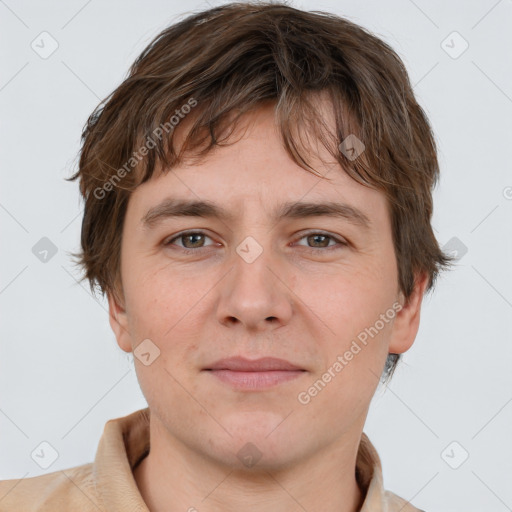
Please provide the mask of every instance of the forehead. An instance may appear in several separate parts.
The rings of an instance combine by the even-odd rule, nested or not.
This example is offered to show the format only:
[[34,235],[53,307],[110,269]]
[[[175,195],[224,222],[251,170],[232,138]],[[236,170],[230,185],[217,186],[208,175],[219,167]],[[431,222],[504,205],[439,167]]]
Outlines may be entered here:
[[[137,209],[140,220],[147,218],[148,211],[166,202],[186,202],[207,203],[226,217],[241,216],[244,212],[253,210],[273,218],[289,209],[292,204],[303,201],[311,204],[338,203],[360,214],[358,218],[367,220],[386,214],[387,206],[383,193],[360,184],[350,177],[321,145],[316,143],[307,154],[308,162],[320,176],[316,176],[293,161],[285,148],[275,121],[273,107],[270,105],[245,115],[230,139],[228,145],[214,147],[197,163],[184,162],[165,172],[158,168],[153,177],[135,189],[130,200],[129,210]],[[185,118],[185,122],[177,136],[178,144],[182,142],[189,119]]]

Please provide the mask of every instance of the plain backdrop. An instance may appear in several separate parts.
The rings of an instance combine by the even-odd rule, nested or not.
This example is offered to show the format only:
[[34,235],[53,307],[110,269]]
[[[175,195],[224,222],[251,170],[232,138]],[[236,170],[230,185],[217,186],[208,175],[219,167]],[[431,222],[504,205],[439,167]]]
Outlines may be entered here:
[[[420,329],[415,344],[406,354],[390,385],[376,391],[365,430],[381,456],[385,487],[429,512],[474,511],[498,512],[512,510],[512,208],[512,168],[511,164],[512,104],[512,0],[451,1],[401,0],[364,2],[324,0],[289,3],[297,8],[334,12],[364,26],[388,42],[405,61],[419,102],[430,118],[438,144],[442,178],[436,190],[433,225],[440,245],[458,253],[457,267],[442,276],[434,292],[424,299]],[[133,60],[162,29],[187,14],[219,4],[194,1],[70,1],[0,0],[0,222],[1,226],[0,277],[0,479],[34,476],[92,461],[106,421],[146,406],[135,376],[132,356],[120,351],[107,321],[106,302],[92,298],[86,284],[77,284],[78,272],[68,254],[78,249],[82,210],[77,184],[64,181],[75,170],[81,130],[90,112],[124,79]],[[36,464],[30,454],[45,441],[53,445],[59,456],[46,470]],[[53,248],[44,262],[37,255],[38,243]]]

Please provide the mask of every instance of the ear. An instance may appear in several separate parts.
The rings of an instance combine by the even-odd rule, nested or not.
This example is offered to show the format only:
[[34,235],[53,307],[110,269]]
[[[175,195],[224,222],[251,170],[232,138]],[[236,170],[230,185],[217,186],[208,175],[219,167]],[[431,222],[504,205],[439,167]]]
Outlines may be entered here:
[[124,305],[115,297],[113,293],[109,292],[108,294],[109,314],[109,321],[116,338],[119,347],[126,352],[132,352],[132,347],[131,338],[128,327],[128,317]]
[[[428,281],[428,274],[424,272],[416,276],[413,292],[406,303],[401,302],[403,306],[394,319],[393,330],[389,347],[388,352],[398,354],[407,351],[412,345],[416,337],[419,328],[421,304]],[[402,291],[400,295],[403,300]]]

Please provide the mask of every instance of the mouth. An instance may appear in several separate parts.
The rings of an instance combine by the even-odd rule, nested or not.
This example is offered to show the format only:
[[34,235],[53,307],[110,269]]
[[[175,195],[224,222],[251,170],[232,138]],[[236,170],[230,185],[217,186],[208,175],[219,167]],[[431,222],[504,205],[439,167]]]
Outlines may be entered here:
[[236,389],[255,390],[268,388],[283,384],[301,376],[307,371],[283,359],[268,357],[255,360],[251,360],[240,357],[234,357],[220,360],[203,370],[222,382]]

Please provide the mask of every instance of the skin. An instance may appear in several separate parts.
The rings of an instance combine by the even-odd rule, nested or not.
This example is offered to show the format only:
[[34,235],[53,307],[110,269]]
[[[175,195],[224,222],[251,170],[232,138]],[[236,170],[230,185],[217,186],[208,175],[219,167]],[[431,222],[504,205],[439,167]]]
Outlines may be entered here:
[[[325,151],[309,157],[312,166],[332,181],[318,178],[293,162],[283,147],[269,106],[246,115],[245,135],[233,145],[214,149],[198,165],[181,165],[164,174],[158,174],[132,192],[126,214],[121,251],[122,301],[109,296],[110,321],[119,346],[128,353],[148,338],[160,349],[160,356],[147,366],[134,357],[138,380],[151,411],[150,430],[151,452],[134,471],[134,478],[151,512],[196,510],[201,511],[297,511],[356,512],[364,499],[355,479],[356,455],[368,410],[389,352],[402,353],[410,348],[418,331],[422,298],[427,282],[426,274],[419,276],[413,295],[406,304],[398,286],[398,274],[385,195],[355,182],[334,162],[328,162]],[[202,369],[219,359],[239,355],[252,359],[267,356],[283,358],[306,370],[294,380],[260,391],[235,390]],[[228,224],[218,219],[186,217],[168,218],[148,231],[141,220],[148,210],[168,197],[216,202],[231,212],[235,219]],[[345,202],[363,211],[372,223],[368,231],[342,218],[326,217],[273,220],[272,211],[286,201],[327,201]],[[298,394],[308,389],[347,350],[360,332],[372,325],[397,301],[404,307],[306,406],[298,401]],[[248,264],[235,250],[247,236],[253,237],[264,250],[254,262]],[[242,464],[236,453],[249,442],[258,448],[262,458],[250,469]],[[200,230],[206,236],[197,239],[173,237],[185,230]],[[193,248],[194,254],[183,254],[183,247]],[[332,238],[317,238],[319,232]]]

